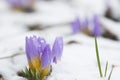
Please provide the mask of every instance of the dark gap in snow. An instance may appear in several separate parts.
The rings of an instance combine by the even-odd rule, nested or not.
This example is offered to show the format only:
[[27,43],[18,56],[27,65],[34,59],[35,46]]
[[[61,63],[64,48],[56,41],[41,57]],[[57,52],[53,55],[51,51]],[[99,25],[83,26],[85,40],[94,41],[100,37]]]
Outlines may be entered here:
[[107,38],[112,40],[119,41],[119,40],[118,36],[106,27],[107,26],[102,23],[101,24],[102,28],[102,37]]
[[0,75],[0,80],[4,80],[4,79],[1,73]]
[[37,30],[42,30],[54,27],[59,26],[69,25],[71,23],[65,22],[67,23],[61,23],[48,25],[36,24],[31,25],[27,25],[28,27],[29,32],[30,31]]
[[25,77],[25,75],[23,71],[19,71],[18,70],[17,75],[21,77]]
[[113,39],[111,40],[119,41],[118,37],[113,33],[106,29],[105,30],[102,35],[104,38]]
[[112,20],[116,22],[120,22],[120,18],[119,17],[117,18],[113,17],[111,8],[109,8],[106,10],[105,17]]
[[28,25],[28,29],[29,31],[38,30],[42,30],[46,28],[41,25],[37,24],[34,25]]
[[26,13],[34,13],[36,11],[32,8],[23,8],[22,11]]
[[72,41],[68,41],[67,44],[67,45],[76,44],[80,44],[80,43],[74,40],[70,40]]

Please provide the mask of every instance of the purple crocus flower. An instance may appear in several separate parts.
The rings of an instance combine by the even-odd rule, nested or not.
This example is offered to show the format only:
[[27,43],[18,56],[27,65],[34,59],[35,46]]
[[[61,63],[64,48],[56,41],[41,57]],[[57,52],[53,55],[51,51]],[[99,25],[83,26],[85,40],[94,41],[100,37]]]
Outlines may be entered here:
[[57,37],[54,43],[54,45],[52,49],[52,51],[50,45],[46,43],[46,41],[42,38],[34,36],[32,37],[26,37],[26,54],[27,56],[30,69],[34,69],[39,70],[44,69],[51,65],[51,62],[56,59],[56,60],[60,58],[61,58],[63,49],[63,41],[61,37]]
[[79,18],[77,18],[72,22],[71,26],[72,24],[72,30],[74,34],[79,32],[81,27],[81,23]]
[[93,28],[94,27],[93,31],[93,35],[96,36],[100,36],[102,33],[101,27],[99,19],[100,18],[96,15],[94,15],[93,20],[93,26],[94,24]]

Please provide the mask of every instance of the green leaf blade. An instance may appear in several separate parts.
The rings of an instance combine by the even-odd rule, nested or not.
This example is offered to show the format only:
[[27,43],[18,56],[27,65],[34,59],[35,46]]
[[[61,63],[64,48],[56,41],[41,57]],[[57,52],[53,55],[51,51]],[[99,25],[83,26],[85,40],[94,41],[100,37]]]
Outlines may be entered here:
[[100,77],[103,77],[101,65],[99,54],[98,46],[97,42],[97,38],[95,36],[95,43],[96,55],[98,65]]

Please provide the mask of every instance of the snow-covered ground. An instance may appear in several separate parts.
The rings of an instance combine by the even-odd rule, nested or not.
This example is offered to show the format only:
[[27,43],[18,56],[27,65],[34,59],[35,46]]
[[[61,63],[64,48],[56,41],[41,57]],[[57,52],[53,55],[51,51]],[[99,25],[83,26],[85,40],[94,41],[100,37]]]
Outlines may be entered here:
[[[44,38],[51,44],[53,44],[54,39],[58,36],[62,36],[64,40],[64,47],[63,56],[61,60],[57,65],[53,64],[53,70],[51,74],[48,78],[48,80],[107,80],[107,78],[100,78],[99,75],[96,58],[94,42],[94,38],[81,33],[74,35],[72,33],[71,27],[69,23],[70,23],[77,17],[81,17],[79,18],[84,19],[86,16],[89,17],[93,16],[95,14],[101,15],[100,21],[111,31],[117,35],[120,40],[120,24],[119,22],[115,22],[111,20],[104,17],[103,15],[105,14],[106,8],[106,4],[108,4],[109,6],[108,0],[55,0],[51,1],[37,0],[37,2],[35,6],[35,12],[33,13],[29,13],[15,12],[10,10],[9,7],[5,1],[6,0],[0,0],[0,75],[2,75],[5,80],[25,80],[25,79],[17,75],[17,72],[22,71],[26,65],[27,67],[27,62],[25,54],[25,37],[28,36],[36,35]],[[108,77],[112,67],[112,65],[116,65],[111,76],[111,80],[120,80],[120,75],[119,77],[120,71],[120,41],[115,41],[101,37],[99,37],[98,40],[100,57],[101,59],[101,63],[103,71],[104,71],[105,65],[107,60],[108,62],[108,72],[107,77]],[[29,25],[34,25],[37,24],[42,26],[43,30],[27,30],[29,29]],[[111,0],[111,2],[115,2],[113,4],[117,2],[119,0]],[[72,44],[67,44],[71,41],[77,42]],[[120,11],[118,7],[116,7],[112,6]],[[118,13],[119,15],[116,16],[120,16],[119,12]]]

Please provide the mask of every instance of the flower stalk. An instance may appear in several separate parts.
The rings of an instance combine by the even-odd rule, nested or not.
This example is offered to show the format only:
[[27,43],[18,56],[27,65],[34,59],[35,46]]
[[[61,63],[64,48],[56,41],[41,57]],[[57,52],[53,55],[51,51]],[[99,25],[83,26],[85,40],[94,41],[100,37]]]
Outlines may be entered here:
[[96,55],[98,66],[100,77],[103,77],[101,65],[99,54],[97,41],[96,36],[95,38],[95,43]]

